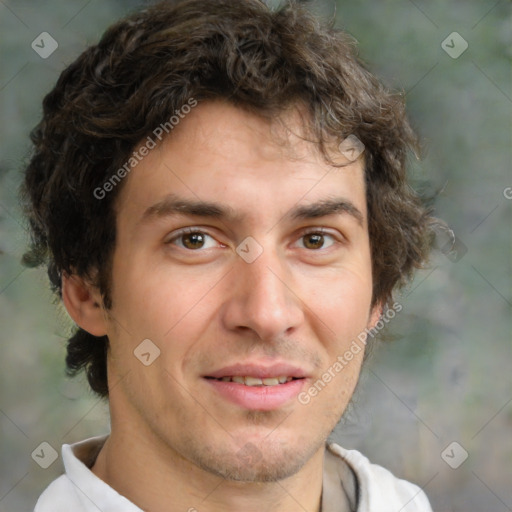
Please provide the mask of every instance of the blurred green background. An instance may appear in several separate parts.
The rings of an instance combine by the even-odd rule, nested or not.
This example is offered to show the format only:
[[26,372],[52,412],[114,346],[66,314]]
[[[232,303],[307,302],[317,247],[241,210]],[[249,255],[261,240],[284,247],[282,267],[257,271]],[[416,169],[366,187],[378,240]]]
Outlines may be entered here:
[[[389,326],[397,340],[379,344],[365,369],[354,402],[332,437],[346,447],[360,449],[373,461],[424,487],[436,511],[487,512],[512,510],[512,406],[511,254],[512,198],[511,148],[512,96],[511,86],[512,8],[509,0],[427,1],[417,0],[310,2],[312,8],[357,38],[361,57],[389,86],[404,91],[411,119],[423,142],[425,156],[411,168],[416,186],[427,192],[440,191],[435,203],[436,213],[454,230],[457,252],[435,251],[429,268],[419,272],[414,282],[397,298],[405,307]],[[71,325],[61,306],[54,306],[44,269],[26,270],[19,264],[27,239],[16,196],[23,165],[29,155],[28,133],[41,116],[41,101],[61,72],[87,45],[95,42],[110,23],[142,3],[134,1],[108,0],[51,0],[47,1],[1,0],[0,5],[0,302],[0,512],[32,510],[39,493],[63,470],[59,461],[42,470],[30,455],[44,440],[58,450],[63,442],[72,442],[108,431],[108,408],[89,393],[83,380],[68,380],[64,373],[65,340]],[[40,32],[49,32],[58,43],[58,50],[44,60],[30,47]],[[449,466],[457,465],[466,451],[469,457],[456,470]],[[465,45],[469,47],[454,59]]]

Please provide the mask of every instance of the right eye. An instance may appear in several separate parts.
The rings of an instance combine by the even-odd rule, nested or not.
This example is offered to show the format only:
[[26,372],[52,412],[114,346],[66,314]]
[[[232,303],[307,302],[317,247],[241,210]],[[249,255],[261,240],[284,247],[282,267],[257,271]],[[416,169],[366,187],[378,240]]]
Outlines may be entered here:
[[200,230],[192,228],[187,228],[174,234],[166,243],[175,245],[183,249],[194,251],[197,251],[203,249],[209,249],[221,245],[223,245],[218,242],[210,235]]

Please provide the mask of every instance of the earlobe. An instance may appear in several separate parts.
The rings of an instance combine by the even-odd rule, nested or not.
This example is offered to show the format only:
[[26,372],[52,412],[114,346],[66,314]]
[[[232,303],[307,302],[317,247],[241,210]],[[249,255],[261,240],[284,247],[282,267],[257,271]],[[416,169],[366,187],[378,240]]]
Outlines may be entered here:
[[372,309],[370,315],[368,323],[368,329],[374,328],[383,314],[384,306],[382,303],[377,303]]
[[107,332],[105,319],[103,309],[101,306],[102,300],[99,291],[89,283],[79,276],[73,275],[69,275],[64,273],[62,277],[62,297],[64,305],[68,313],[77,325],[94,336],[104,336]]

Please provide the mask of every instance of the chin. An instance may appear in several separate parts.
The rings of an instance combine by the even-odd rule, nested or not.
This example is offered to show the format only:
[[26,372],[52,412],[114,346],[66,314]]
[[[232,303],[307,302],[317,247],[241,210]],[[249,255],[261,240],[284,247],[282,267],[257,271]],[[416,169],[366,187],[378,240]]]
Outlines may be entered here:
[[236,448],[231,452],[227,446],[223,450],[219,447],[196,446],[194,452],[189,454],[191,461],[204,470],[233,482],[268,482],[286,479],[297,473],[323,445],[324,440],[314,444],[310,439],[309,443],[300,442],[297,446],[286,445],[268,440],[258,444],[248,442],[238,449]]

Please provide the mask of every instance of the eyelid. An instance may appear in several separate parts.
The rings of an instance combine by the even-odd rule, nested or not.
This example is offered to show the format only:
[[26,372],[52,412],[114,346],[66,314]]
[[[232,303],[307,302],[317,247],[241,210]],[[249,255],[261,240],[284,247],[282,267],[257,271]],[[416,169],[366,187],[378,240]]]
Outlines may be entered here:
[[[225,245],[216,238],[215,236],[208,232],[208,229],[203,227],[197,226],[188,226],[174,231],[165,237],[164,243],[169,245],[171,244],[175,245],[181,249],[187,250],[192,252],[191,250],[180,246],[173,243],[177,240],[184,235],[189,234],[196,233],[200,233],[216,241],[217,245],[223,246]],[[202,250],[207,250],[201,248],[194,251],[195,252]]]
[[[176,230],[169,234],[165,239],[164,244],[171,244],[182,236],[187,234],[196,233],[200,233],[213,239],[221,246],[227,246],[218,240],[214,235],[209,232],[209,228],[202,226],[188,226]],[[341,233],[339,231],[333,232],[322,226],[312,226],[301,229],[295,237],[295,243],[297,243],[300,239],[309,234],[318,234],[331,237],[335,242],[342,244],[347,242],[346,237]],[[179,246],[178,247],[186,250],[190,250]]]
[[314,251],[310,250],[312,252],[319,252],[323,250],[328,250],[332,245],[336,244],[342,244],[346,242],[345,237],[338,231],[335,233],[322,226],[313,226],[311,227],[305,228],[299,231],[299,233],[294,244],[298,243],[302,238],[310,234],[318,234],[324,237],[330,237],[332,240],[332,244],[328,247],[319,249]]
[[336,230],[330,230],[323,226],[310,226],[312,227],[305,228],[299,231],[297,239],[309,234],[319,234],[323,236],[330,236],[335,239],[341,242],[345,239],[344,235],[340,232]]

